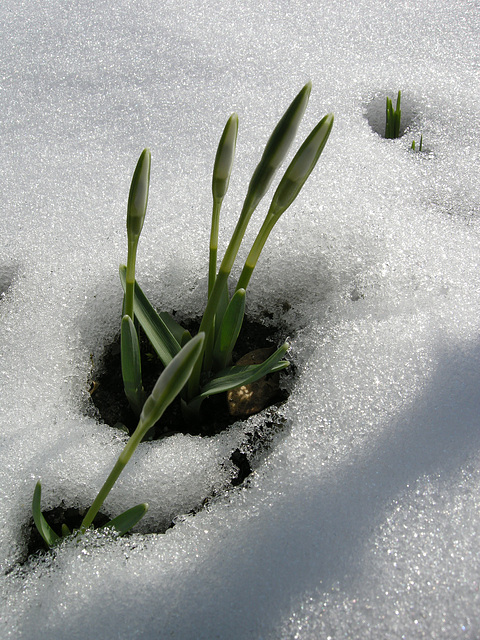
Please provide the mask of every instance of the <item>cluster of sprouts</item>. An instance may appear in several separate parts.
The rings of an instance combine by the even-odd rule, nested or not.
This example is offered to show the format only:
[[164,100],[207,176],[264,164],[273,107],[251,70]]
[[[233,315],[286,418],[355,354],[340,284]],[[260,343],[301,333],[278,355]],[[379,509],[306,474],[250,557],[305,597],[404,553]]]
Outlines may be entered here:
[[[318,161],[330,134],[334,119],[332,113],[324,116],[303,142],[281,178],[272,199],[264,221],[251,248],[232,294],[229,285],[229,277],[248,224],[255,210],[267,192],[293,141],[309,100],[312,83],[307,83],[294,99],[274,129],[250,181],[237,224],[219,267],[217,253],[220,210],[229,185],[235,152],[239,117],[232,113],[225,126],[218,147],[214,164],[212,184],[213,203],[208,266],[208,298],[198,334],[193,337],[167,312],[157,313],[136,281],[135,268],[137,248],[146,213],[150,181],[151,153],[146,148],[140,156],[132,179],[127,206],[127,264],[120,267],[120,277],[124,292],[123,310],[121,324],[121,361],[124,390],[130,406],[138,419],[138,424],[80,525],[79,532],[71,532],[65,523],[60,533],[54,532],[41,511],[41,482],[36,484],[33,500],[33,516],[36,527],[48,547],[55,545],[64,537],[81,534],[91,527],[106,498],[137,447],[151,427],[159,420],[168,406],[179,396],[184,420],[199,422],[204,398],[253,382],[290,364],[284,357],[289,347],[288,343],[283,344],[261,364],[244,366],[232,365],[232,353],[244,319],[246,290],[261,252],[272,229],[286,209],[292,204]],[[143,385],[138,330],[140,325],[164,367],[151,393],[146,392]],[[145,515],[148,505],[140,504],[117,516],[105,525],[121,536],[129,530]]]

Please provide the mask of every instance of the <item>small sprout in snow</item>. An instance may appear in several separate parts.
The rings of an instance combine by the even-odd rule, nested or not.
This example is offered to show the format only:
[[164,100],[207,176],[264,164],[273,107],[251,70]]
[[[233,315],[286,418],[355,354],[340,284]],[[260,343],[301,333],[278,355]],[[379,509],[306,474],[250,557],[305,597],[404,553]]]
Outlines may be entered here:
[[411,148],[414,152],[416,150],[420,152],[422,151],[423,139],[423,135],[421,135],[420,140],[418,147],[417,149],[416,144],[414,139],[412,142]]
[[397,139],[400,135],[401,107],[400,108],[401,100],[401,91],[399,91],[397,96],[396,107],[394,111],[392,101],[388,96],[386,99],[386,117],[385,138],[390,139]]

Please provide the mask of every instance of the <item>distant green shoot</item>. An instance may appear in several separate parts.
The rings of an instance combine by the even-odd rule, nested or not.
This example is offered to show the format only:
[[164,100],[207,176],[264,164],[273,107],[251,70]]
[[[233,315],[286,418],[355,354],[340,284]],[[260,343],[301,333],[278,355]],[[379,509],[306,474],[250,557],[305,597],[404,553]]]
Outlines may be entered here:
[[385,138],[390,139],[397,139],[400,135],[401,111],[401,91],[399,91],[397,97],[396,106],[394,110],[392,101],[388,96],[386,99],[386,117]]
[[423,135],[421,135],[420,140],[418,147],[417,149],[416,144],[414,139],[412,142],[411,149],[414,151],[422,152],[423,140]]

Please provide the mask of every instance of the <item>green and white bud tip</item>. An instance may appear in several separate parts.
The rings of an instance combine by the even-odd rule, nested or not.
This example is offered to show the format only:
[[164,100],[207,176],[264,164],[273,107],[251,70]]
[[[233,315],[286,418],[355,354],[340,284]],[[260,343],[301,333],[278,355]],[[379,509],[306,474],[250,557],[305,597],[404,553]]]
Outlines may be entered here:
[[334,118],[333,114],[327,114],[317,125],[306,139],[291,162],[278,186],[271,203],[270,213],[277,216],[281,215],[291,204],[295,199],[314,168],[325,146],[333,126]]
[[214,199],[221,200],[225,195],[227,191],[235,153],[236,144],[238,129],[238,115],[234,112],[230,117],[226,124],[218,146],[214,166],[212,181],[212,190]]
[[268,141],[260,161],[251,179],[246,199],[248,206],[255,208],[267,191],[273,179],[275,173],[283,161],[294,138],[307,106],[312,87],[310,80],[296,96],[276,126]]
[[148,198],[150,177],[151,155],[150,150],[147,148],[142,152],[138,161],[136,167],[131,183],[129,194],[127,210],[127,231],[128,237],[132,240],[139,237],[143,226],[147,206]]

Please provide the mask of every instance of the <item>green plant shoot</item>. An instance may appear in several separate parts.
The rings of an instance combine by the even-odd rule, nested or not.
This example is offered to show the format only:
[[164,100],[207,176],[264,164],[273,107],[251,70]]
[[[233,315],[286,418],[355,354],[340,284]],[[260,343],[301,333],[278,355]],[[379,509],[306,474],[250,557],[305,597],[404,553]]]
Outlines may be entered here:
[[144,149],[139,159],[133,176],[129,193],[127,212],[127,239],[128,243],[127,266],[126,283],[124,307],[124,315],[128,315],[134,321],[133,302],[133,295],[135,279],[135,268],[137,248],[140,235],[143,227],[148,200],[151,160],[151,154],[149,149]]
[[122,318],[121,329],[121,359],[122,375],[125,393],[131,407],[136,415],[140,415],[146,397],[142,382],[141,367],[141,360],[138,336],[133,322],[130,316],[126,315]]
[[242,288],[246,289],[261,252],[270,233],[282,214],[292,203],[295,199],[314,168],[325,146],[333,126],[334,118],[333,114],[328,114],[316,126],[304,142],[287,169],[275,193],[266,217],[250,251],[237,284],[237,291]]
[[417,150],[415,141],[414,139],[412,142],[411,148],[413,151],[418,150],[420,152],[422,151],[423,141],[423,135],[421,135],[419,144]]
[[150,177],[151,157],[149,149],[144,149],[139,159],[131,182],[127,210],[127,239],[128,245],[125,292],[123,307],[123,319],[121,325],[121,358],[122,374],[125,393],[134,414],[138,416],[144,403],[145,397],[142,383],[139,341],[134,322],[134,306],[133,302],[135,281],[135,269],[137,248],[145,217],[148,199]]
[[401,109],[401,91],[399,91],[397,96],[396,107],[394,111],[392,101],[388,96],[386,99],[386,119],[385,138],[390,139],[397,139],[400,135]]

